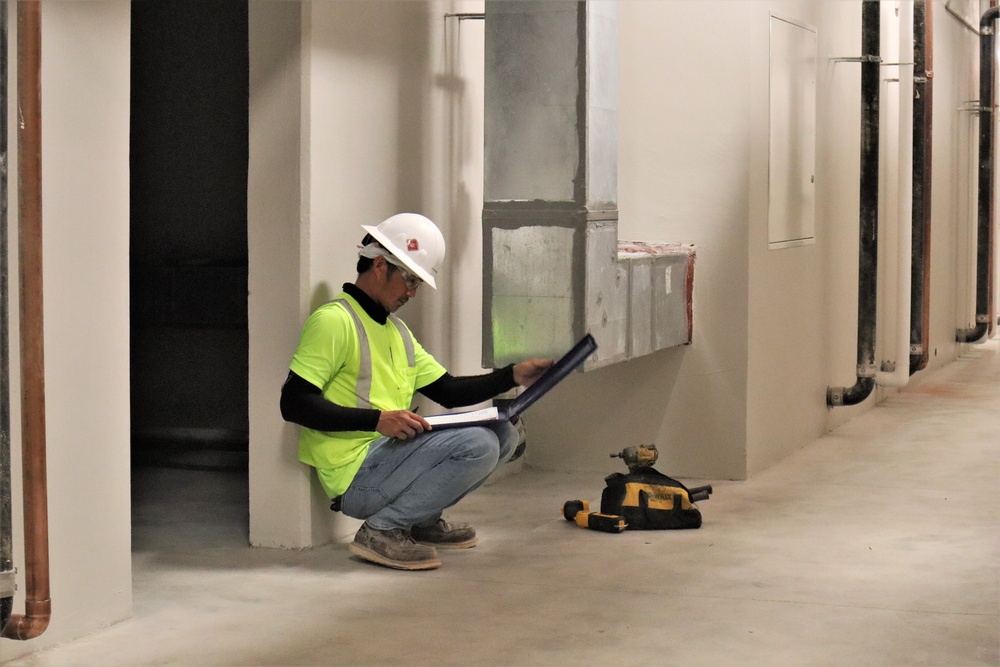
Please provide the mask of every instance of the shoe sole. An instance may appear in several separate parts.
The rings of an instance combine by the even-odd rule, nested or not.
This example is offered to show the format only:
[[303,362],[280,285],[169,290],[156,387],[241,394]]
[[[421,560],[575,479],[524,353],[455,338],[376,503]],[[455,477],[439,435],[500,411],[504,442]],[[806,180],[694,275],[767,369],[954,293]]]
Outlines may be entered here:
[[434,569],[441,566],[440,560],[436,559],[421,561],[401,561],[388,558],[369,549],[354,543],[349,544],[349,551],[353,554],[365,560],[391,568],[410,571]]
[[415,540],[418,544],[422,544],[428,546],[432,546],[438,549],[465,549],[475,547],[478,543],[478,536],[477,536],[463,542],[447,543]]

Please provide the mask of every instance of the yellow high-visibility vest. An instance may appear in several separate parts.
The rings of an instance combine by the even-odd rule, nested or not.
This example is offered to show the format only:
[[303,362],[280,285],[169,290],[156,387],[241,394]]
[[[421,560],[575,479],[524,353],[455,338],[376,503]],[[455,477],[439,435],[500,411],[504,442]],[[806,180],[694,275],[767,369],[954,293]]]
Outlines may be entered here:
[[[290,366],[292,371],[321,389],[325,398],[341,406],[377,409],[381,411],[410,409],[415,391],[443,376],[446,370],[417,342],[408,328],[399,318],[391,314],[384,325],[373,320],[351,296],[345,293],[317,309],[306,322]],[[342,494],[350,484],[364,459],[370,444],[380,436],[376,431],[325,432],[302,427],[299,434],[298,459],[317,469],[325,490],[333,497]]]

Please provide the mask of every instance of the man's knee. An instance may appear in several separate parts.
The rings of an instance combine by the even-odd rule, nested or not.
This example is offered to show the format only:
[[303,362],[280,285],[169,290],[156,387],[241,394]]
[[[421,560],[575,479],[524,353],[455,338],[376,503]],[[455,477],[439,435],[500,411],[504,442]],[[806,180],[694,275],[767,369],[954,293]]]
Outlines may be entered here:
[[453,458],[465,459],[482,463],[485,468],[491,470],[501,462],[509,459],[513,453],[519,441],[519,434],[516,428],[508,422],[504,421],[484,426],[478,426],[461,429],[462,436],[451,443]]
[[507,421],[503,421],[491,426],[498,440],[499,453],[498,460],[501,462],[508,460],[513,454],[519,442],[520,434],[516,426]]
[[495,466],[499,459],[502,443],[500,438],[491,428],[483,427],[468,428],[468,437],[464,439],[464,448],[470,458],[482,459],[486,462]]

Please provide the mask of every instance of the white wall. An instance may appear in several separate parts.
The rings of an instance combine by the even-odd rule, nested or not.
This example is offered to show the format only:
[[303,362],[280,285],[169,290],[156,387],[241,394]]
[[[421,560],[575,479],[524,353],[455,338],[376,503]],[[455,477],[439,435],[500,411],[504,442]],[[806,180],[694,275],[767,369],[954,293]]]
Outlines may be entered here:
[[[855,382],[860,128],[860,66],[831,59],[860,55],[861,15],[859,2],[678,0],[637,0],[619,5],[620,52],[619,233],[622,239],[678,241],[697,245],[693,344],[571,378],[527,415],[530,466],[607,472],[609,452],[646,441],[658,444],[663,468],[678,476],[745,479],[893,393],[882,389],[861,406],[827,409],[825,388]],[[443,18],[446,12],[482,11],[482,2],[376,3],[313,3],[304,10],[302,128],[301,318],[352,278],[359,223],[373,223],[398,210],[418,210],[440,222],[450,243],[440,291],[427,291],[402,313],[424,343],[457,374],[479,372],[481,330],[482,24]],[[773,251],[767,249],[769,16],[771,11],[815,26],[818,34],[816,244]],[[974,133],[968,114],[956,111],[962,100],[975,98],[971,34],[935,3],[936,91],[934,189],[935,230],[932,245],[932,365],[955,358],[957,279],[968,268],[959,260],[962,218],[968,215],[970,155],[947,142],[958,132]],[[886,62],[898,47],[896,3],[883,3]],[[300,323],[287,322],[281,343],[290,349],[274,363],[273,375],[284,368]],[[326,531],[323,498],[312,485],[314,536]],[[880,351],[891,350],[894,314],[880,314]],[[281,453],[280,470],[305,484],[286,450]],[[899,121],[887,113],[884,143],[892,145]],[[281,427],[282,448],[291,446],[288,427]],[[342,536],[354,526],[333,527]]]
[[[979,99],[978,66],[978,37],[946,11],[943,2],[935,2],[934,91],[934,111],[931,267],[930,322],[930,367],[940,366],[953,360],[970,346],[954,342],[956,329],[970,327],[973,323],[975,291],[975,244],[978,138],[978,119],[971,111],[972,101]],[[977,25],[984,7],[973,11],[972,20]],[[978,3],[969,1],[968,6],[975,7]],[[960,10],[964,3],[954,3]]]
[[[828,343],[824,313],[833,301],[849,303],[855,296],[833,299],[825,298],[824,260],[833,247],[825,226],[827,219],[857,220],[857,203],[851,218],[849,200],[857,201],[858,167],[860,92],[859,66],[830,66],[826,56],[860,53],[860,3],[828,3],[827,15],[819,16],[814,2],[758,3],[746,28],[753,34],[751,111],[753,119],[749,251],[750,255],[749,326],[747,477],[821,434],[826,410],[824,364]],[[771,10],[786,18],[817,28],[817,53],[816,240],[809,244],[773,249],[768,247],[769,50],[768,30]]]
[[761,4],[746,2],[658,2],[654,0],[619,3],[619,236],[624,239],[673,241],[696,244],[693,343],[573,378],[528,414],[528,464],[546,467],[610,472],[608,454],[630,445],[653,442],[659,447],[662,470],[681,476],[701,475],[722,478],[743,478],[746,474],[746,409],[748,342],[748,251],[752,116],[747,112],[752,90],[750,48]]
[[[975,179],[977,120],[970,110],[970,101],[978,98],[978,37],[946,11],[944,2],[933,2],[933,117],[932,212],[930,280],[929,370],[953,361],[964,347],[955,342],[955,329],[972,325],[974,290],[972,237],[976,218]],[[826,369],[830,384],[851,385],[856,361],[856,305],[838,297],[848,291],[856,294],[857,268],[857,227],[846,222],[857,218],[857,195],[826,217],[825,228],[834,248],[825,255],[827,284],[826,326],[828,345]],[[883,283],[879,292],[879,309],[877,362],[892,357],[896,324],[894,296]],[[897,203],[888,198],[890,184],[883,182],[880,194],[880,264],[894,269],[894,235],[892,209]],[[877,387],[873,397],[860,406],[827,411],[822,431],[830,430],[897,392],[892,387]],[[883,61],[898,61],[898,21],[894,12],[895,3],[883,3]],[[840,9],[844,49],[849,31],[857,32],[860,19],[851,19],[842,11],[854,3],[820,3],[825,17],[829,20]],[[827,113],[828,123],[842,123],[838,116],[858,117],[856,102],[848,102],[845,96],[839,110],[831,107]],[[828,156],[857,161],[857,148],[852,155],[835,145],[827,146]],[[883,115],[883,142],[892,141],[899,127]],[[883,156],[883,168],[893,168],[894,155]],[[879,279],[896,280],[892,270],[882,271]],[[899,70],[883,66],[883,78],[895,75]],[[900,153],[906,153],[908,140],[898,136]],[[852,89],[857,90],[856,78],[841,80]],[[923,377],[917,372],[909,381],[918,384]],[[967,4],[975,18],[979,11],[972,2]],[[857,135],[858,129],[852,128],[843,136]],[[837,191],[827,191],[827,197],[838,197]],[[838,168],[838,174],[845,177],[848,169]],[[828,89],[844,88],[839,84]]]
[[343,283],[353,281],[362,224],[375,224],[398,211],[414,211],[428,215],[442,227],[448,242],[448,260],[437,292],[428,289],[399,314],[414,328],[423,344],[456,373],[480,373],[481,233],[479,220],[482,198],[482,25],[445,18],[445,13],[483,11],[482,2],[415,3],[367,2],[306,3],[254,0],[250,6],[251,37],[250,310],[251,543],[261,546],[303,547],[352,534],[358,523],[332,512],[310,469],[296,461],[296,428],[281,421],[277,411],[279,391],[307,314],[339,292]]
[[[77,637],[127,617],[131,613],[129,400],[129,3],[125,0],[99,2],[46,2],[42,4],[42,98],[43,262],[48,501],[52,620],[44,635],[29,641],[0,640],[0,661]],[[23,535],[21,523],[18,332],[11,330],[13,476],[15,536]],[[10,204],[11,248],[16,248],[16,117],[12,88],[9,137],[11,144]],[[14,612],[22,614],[25,590],[22,540],[14,539],[18,584]],[[17,321],[17,252],[11,254],[11,320]],[[11,54],[16,44],[15,21],[11,21]]]
[[[677,475],[741,479],[763,469],[896,391],[882,388],[860,406],[828,409],[825,404],[826,386],[854,384],[856,361],[860,124],[860,65],[831,59],[860,55],[861,5],[856,2],[652,2],[620,3],[621,129],[619,151],[620,237],[696,243],[694,344],[574,379],[530,413],[528,463],[551,468],[607,470],[606,453],[637,442],[654,441],[661,449],[662,467]],[[969,272],[967,227],[975,218],[967,203],[973,159],[961,138],[974,130],[960,105],[979,96],[968,75],[976,50],[972,34],[945,12],[943,2],[935,4],[935,80],[934,229],[932,233],[931,366],[955,359],[956,306],[972,298],[960,278]],[[816,244],[767,251],[768,15],[772,11],[816,26],[819,44]],[[893,2],[885,2],[882,10],[887,64],[896,54],[899,27]],[[880,354],[892,349],[895,320],[890,299],[879,335]],[[899,121],[890,114],[883,129],[889,146]],[[579,412],[602,415],[600,420],[579,420]]]
[[[767,251],[761,221],[766,219],[766,208],[756,206],[751,212],[751,345],[748,400],[748,471],[751,475],[898,391],[881,385],[863,405],[828,410],[825,406],[825,386],[852,386],[856,364],[860,130],[860,64],[831,60],[860,54],[860,3],[799,3],[776,5],[777,10],[818,26],[820,64],[818,69],[817,232],[815,245]],[[956,358],[954,331],[957,324],[954,302],[935,295],[956,292],[960,265],[940,251],[951,246],[969,220],[964,194],[970,186],[967,173],[974,159],[967,150],[954,146],[954,138],[968,132],[969,114],[957,111],[962,101],[978,97],[969,74],[975,49],[974,36],[937,5],[933,29],[936,59],[934,129],[931,332],[931,368]],[[900,56],[900,12],[911,11],[912,3],[882,2],[882,97],[880,210],[879,285],[876,362],[897,358],[896,278],[896,238],[900,224],[911,224],[901,197],[910,197],[909,185],[897,183],[910,158],[908,132],[901,136],[898,112],[901,94],[910,95],[905,68],[888,64],[909,60]],[[766,159],[752,171],[766,174]],[[906,349],[899,360],[908,364]],[[766,58],[766,51],[760,50],[757,58]],[[886,81],[899,76],[901,83]]]
[[375,224],[397,212],[414,211],[428,215],[441,227],[447,241],[447,256],[439,289],[421,291],[420,298],[399,314],[419,332],[422,343],[456,373],[481,372],[480,314],[481,302],[482,112],[483,22],[444,18],[447,13],[483,12],[483,2],[359,2],[313,3],[308,9],[308,172],[309,282],[311,295],[304,314],[340,291],[342,283],[354,280],[361,224]]
[[250,77],[248,197],[249,317],[250,540],[255,546],[300,547],[313,543],[313,517],[308,470],[296,461],[297,428],[282,421],[278,408],[281,385],[287,375],[290,352],[296,344],[306,297],[302,276],[309,266],[304,256],[309,230],[303,228],[302,164],[305,154],[301,117],[303,112],[302,13],[299,3],[255,0],[249,4]]
[[[663,469],[679,476],[746,477],[873,404],[827,411],[822,401],[826,385],[852,381],[855,356],[858,82],[856,67],[827,64],[820,69],[817,244],[773,254],[763,248],[766,150],[766,14],[772,8],[818,26],[821,55],[854,55],[860,47],[860,10],[857,2],[632,1],[620,5],[621,52],[620,227],[622,238],[692,242],[697,248],[694,344],[573,378],[529,413],[529,464],[552,468],[609,471],[608,453],[639,442],[656,442],[663,452]],[[424,211],[443,225],[450,243],[443,290],[425,293],[402,313],[429,347],[458,374],[479,370],[481,265],[482,24],[443,17],[446,12],[481,11],[482,2],[318,3],[251,1],[250,319],[251,323],[251,538],[258,545],[301,547],[348,533],[351,523],[334,524],[307,470],[295,460],[295,431],[277,416],[277,396],[302,322],[312,306],[351,279],[359,225],[405,209]],[[55,1],[43,2],[43,188],[49,508],[53,620],[47,632],[32,642],[0,641],[0,662],[94,631],[130,614],[128,225],[129,7],[127,0]],[[976,120],[963,106],[977,96],[975,36],[934,2],[935,107],[931,317],[932,368],[960,355],[953,331],[968,322],[974,163]],[[11,308],[15,536],[21,535],[17,308]],[[9,105],[12,142],[17,128],[13,93]],[[23,567],[14,611],[23,610]],[[12,294],[17,295],[16,253],[12,253]],[[11,197],[11,228],[16,233],[16,197]],[[803,328],[808,335],[788,337],[787,329]],[[24,563],[19,537],[14,560]]]

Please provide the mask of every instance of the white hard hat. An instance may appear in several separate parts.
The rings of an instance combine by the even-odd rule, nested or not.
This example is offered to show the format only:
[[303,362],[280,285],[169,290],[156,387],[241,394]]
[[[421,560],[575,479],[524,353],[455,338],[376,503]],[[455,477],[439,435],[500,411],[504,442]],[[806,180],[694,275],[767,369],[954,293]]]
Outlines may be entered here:
[[408,269],[414,273],[436,290],[435,275],[445,255],[445,240],[437,226],[429,219],[422,215],[413,213],[401,213],[392,216],[376,226],[361,225],[363,229],[373,237]]

